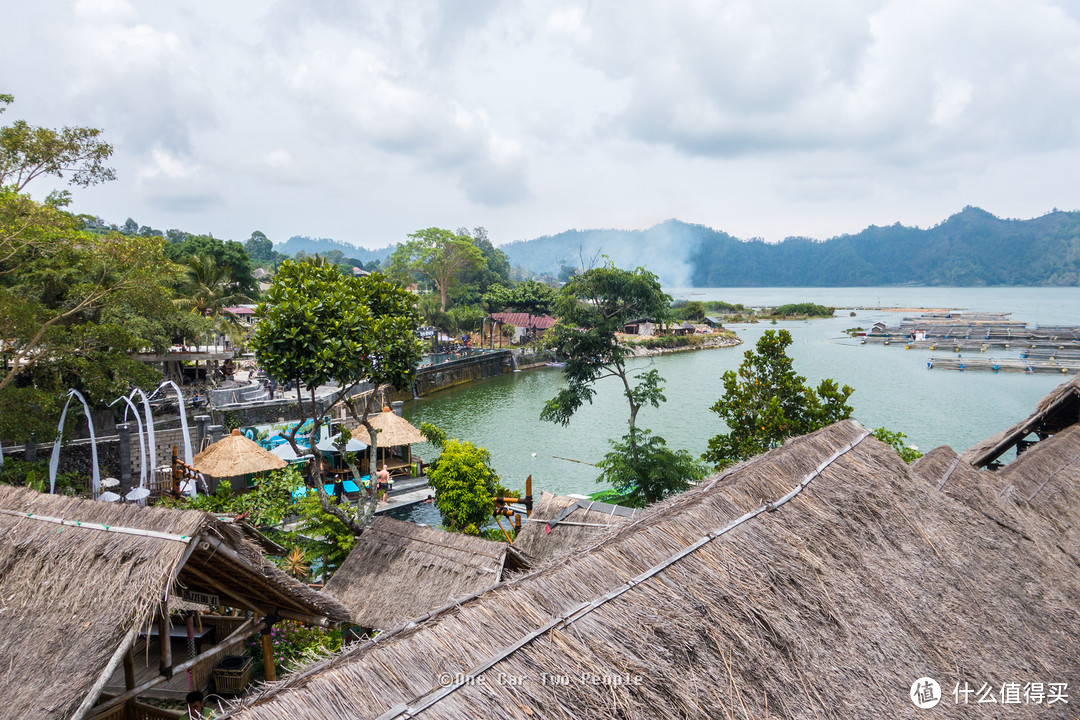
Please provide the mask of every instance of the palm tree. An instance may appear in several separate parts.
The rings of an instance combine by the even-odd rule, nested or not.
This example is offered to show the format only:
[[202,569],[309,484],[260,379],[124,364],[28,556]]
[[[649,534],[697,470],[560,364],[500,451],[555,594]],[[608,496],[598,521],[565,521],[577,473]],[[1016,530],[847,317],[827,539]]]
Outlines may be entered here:
[[209,319],[219,334],[227,335],[235,342],[243,337],[243,331],[237,322],[237,317],[226,309],[232,306],[252,302],[251,298],[236,290],[230,267],[218,265],[213,256],[196,254],[189,257],[186,264],[187,284],[184,292],[186,296],[175,301],[178,305],[189,309],[194,313]]

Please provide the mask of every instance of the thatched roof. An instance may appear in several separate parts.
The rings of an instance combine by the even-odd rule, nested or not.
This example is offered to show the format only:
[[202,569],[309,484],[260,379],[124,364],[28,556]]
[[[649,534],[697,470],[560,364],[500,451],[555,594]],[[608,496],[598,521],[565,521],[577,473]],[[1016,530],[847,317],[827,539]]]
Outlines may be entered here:
[[0,686],[4,691],[4,716],[22,718],[81,718],[95,701],[118,662],[150,619],[166,592],[180,589],[220,595],[224,604],[271,612],[276,608],[299,615],[318,615],[342,622],[348,614],[337,602],[288,577],[263,557],[236,526],[220,522],[208,513],[105,503],[0,486]]
[[911,467],[914,472],[931,483],[938,489],[947,493],[954,497],[963,498],[973,494],[987,496],[996,495],[1002,485],[1000,478],[995,473],[978,470],[967,463],[949,446],[939,446],[914,462]]
[[197,471],[209,477],[224,478],[269,471],[286,467],[287,463],[280,457],[266,450],[234,429],[230,435],[208,447],[193,458],[192,465]]
[[[247,701],[231,717],[258,720],[331,717],[346,707],[355,718],[511,718],[815,718],[827,720],[916,716],[907,694],[915,678],[936,677],[947,694],[954,682],[1079,682],[1075,640],[1080,632],[1080,581],[1073,556],[1055,546],[1044,521],[1015,503],[1008,522],[995,520],[995,500],[976,495],[962,500],[939,491],[852,420],[791,441],[657,506],[590,549],[535,573],[515,579],[413,627],[386,634],[318,664]],[[948,694],[936,711],[943,717],[975,716],[955,708]],[[994,705],[987,717],[1014,717]]]
[[627,523],[635,515],[640,515],[643,511],[606,504],[560,496],[544,491],[522,528],[515,538],[512,546],[513,552],[523,557],[523,563],[535,569],[557,562],[572,552],[589,547],[610,531]]
[[1050,436],[1080,421],[1080,374],[1059,386],[1040,401],[1034,413],[1026,419],[974,445],[961,455],[964,461],[975,467],[985,467],[1016,446],[1017,442],[1034,434],[1040,439]]
[[[384,407],[380,413],[368,417],[369,422],[377,432],[378,447],[383,448],[414,444],[427,441],[426,437],[413,425],[387,408]],[[354,429],[354,433],[362,440],[368,440],[366,431],[361,425],[358,430]]]
[[362,535],[346,560],[323,589],[349,608],[352,622],[366,628],[383,630],[397,627],[457,600],[490,589],[500,580],[507,544],[379,516]]
[[1079,557],[1080,539],[1080,426],[1074,425],[1024,451],[1017,459],[995,474],[1000,476],[1001,494],[1023,504],[1030,506],[1056,528],[1065,541],[1061,543]]

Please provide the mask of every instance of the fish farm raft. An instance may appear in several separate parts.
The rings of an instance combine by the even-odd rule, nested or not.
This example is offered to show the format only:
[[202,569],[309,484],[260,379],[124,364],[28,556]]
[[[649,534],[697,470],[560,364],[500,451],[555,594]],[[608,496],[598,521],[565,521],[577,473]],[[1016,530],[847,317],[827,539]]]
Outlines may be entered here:
[[975,370],[1001,372],[1053,373],[1066,375],[1080,372],[1080,326],[1032,326],[1009,318],[1009,313],[978,313],[942,312],[902,318],[900,325],[891,327],[879,322],[867,331],[855,334],[862,344],[874,343],[940,353],[927,357],[927,369]]

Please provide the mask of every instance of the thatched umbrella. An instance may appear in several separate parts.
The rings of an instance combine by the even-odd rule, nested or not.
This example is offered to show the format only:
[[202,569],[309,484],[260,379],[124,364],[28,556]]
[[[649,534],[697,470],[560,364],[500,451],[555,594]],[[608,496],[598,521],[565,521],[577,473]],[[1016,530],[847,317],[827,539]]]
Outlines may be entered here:
[[384,407],[381,413],[369,418],[370,425],[378,432],[378,443],[380,447],[393,447],[428,441],[426,437],[414,426],[406,420],[392,412],[389,408]]
[[234,429],[230,435],[208,447],[193,458],[192,466],[199,472],[208,477],[223,478],[266,472],[286,467],[287,463],[283,459],[264,449],[256,443],[242,435],[239,430]]
[[[385,460],[388,449],[400,446],[410,446],[414,443],[426,442],[427,438],[414,426],[406,420],[392,412],[389,407],[383,407],[382,412],[368,418],[372,427],[377,433],[378,446],[380,456]],[[404,454],[406,461],[411,460],[411,447]],[[361,435],[359,427],[357,433]]]

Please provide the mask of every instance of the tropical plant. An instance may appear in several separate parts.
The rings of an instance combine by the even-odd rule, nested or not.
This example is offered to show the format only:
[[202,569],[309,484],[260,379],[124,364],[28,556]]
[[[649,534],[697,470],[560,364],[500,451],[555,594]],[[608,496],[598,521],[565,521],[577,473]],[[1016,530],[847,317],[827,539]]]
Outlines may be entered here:
[[649,429],[634,428],[619,440],[610,440],[612,449],[597,465],[602,471],[599,481],[612,485],[613,493],[604,496],[605,501],[634,507],[642,507],[689,488],[693,482],[701,480],[707,474],[707,468],[686,450],[673,450],[668,448],[663,438],[652,435]]
[[499,477],[491,465],[490,453],[485,449],[463,440],[448,439],[443,446],[440,456],[428,472],[429,483],[435,491],[434,501],[441,514],[446,530],[479,536],[482,527],[491,520],[495,497],[499,491]]
[[879,427],[872,432],[874,437],[893,448],[905,463],[911,463],[923,456],[916,446],[912,445],[906,443],[907,437],[904,433],[897,431],[891,431],[884,427]]
[[729,432],[712,437],[702,458],[721,468],[746,459],[778,446],[787,438],[808,433],[826,425],[850,417],[852,409],[846,402],[854,390],[847,385],[840,389],[832,379],[822,380],[816,390],[805,386],[805,378],[796,374],[792,361],[785,351],[793,340],[788,330],[764,331],[754,349],[746,351],[738,372],[728,371],[723,374],[724,394],[711,408],[725,421]]

